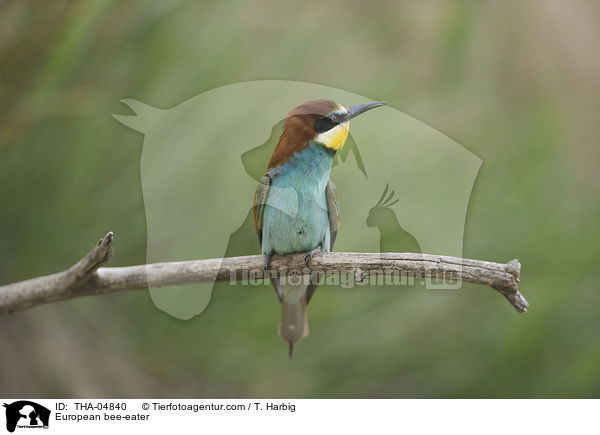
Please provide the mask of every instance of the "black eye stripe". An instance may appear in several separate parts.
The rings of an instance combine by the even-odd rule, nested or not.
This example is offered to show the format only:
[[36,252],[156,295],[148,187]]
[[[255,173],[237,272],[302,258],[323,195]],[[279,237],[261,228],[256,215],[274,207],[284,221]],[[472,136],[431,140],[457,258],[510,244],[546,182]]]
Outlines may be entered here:
[[333,119],[329,118],[319,118],[314,121],[314,130],[318,133],[322,133],[331,129],[338,125]]

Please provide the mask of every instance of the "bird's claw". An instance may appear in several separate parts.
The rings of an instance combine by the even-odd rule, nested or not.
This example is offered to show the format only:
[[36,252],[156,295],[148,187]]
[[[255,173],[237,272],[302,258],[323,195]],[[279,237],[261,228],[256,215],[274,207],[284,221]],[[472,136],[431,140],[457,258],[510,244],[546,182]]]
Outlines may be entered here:
[[269,255],[265,255],[264,264],[264,270],[267,271],[269,270],[269,268],[271,261],[271,256]]
[[310,266],[310,262],[312,261],[313,256],[317,253],[321,252],[321,247],[320,245],[310,251],[309,251],[305,257],[305,262],[307,266]]

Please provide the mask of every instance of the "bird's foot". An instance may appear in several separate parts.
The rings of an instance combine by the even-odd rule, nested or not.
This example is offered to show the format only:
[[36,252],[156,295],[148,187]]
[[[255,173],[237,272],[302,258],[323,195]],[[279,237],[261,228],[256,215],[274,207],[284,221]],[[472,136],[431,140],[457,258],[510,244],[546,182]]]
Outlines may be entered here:
[[305,257],[305,261],[307,266],[310,266],[310,262],[312,261],[313,256],[317,253],[321,252],[321,245],[318,245],[317,247],[308,252],[306,256]]
[[269,268],[271,261],[271,255],[265,255],[264,262],[264,270],[267,271],[269,270]]

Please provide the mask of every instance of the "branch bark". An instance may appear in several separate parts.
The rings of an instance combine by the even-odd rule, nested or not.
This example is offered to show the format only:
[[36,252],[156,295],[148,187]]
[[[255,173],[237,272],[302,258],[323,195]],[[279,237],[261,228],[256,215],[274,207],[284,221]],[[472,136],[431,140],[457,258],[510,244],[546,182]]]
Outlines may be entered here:
[[[259,278],[264,276],[264,257],[260,255],[150,264],[124,267],[99,267],[109,260],[113,252],[114,235],[110,231],[82,260],[63,272],[6,285],[0,287],[0,314],[10,313],[43,304],[89,295],[105,294],[119,291],[178,285],[236,280],[246,277]],[[434,278],[439,277],[490,286],[502,294],[518,312],[526,312],[529,304],[518,289],[520,266],[519,260],[513,260],[505,264],[455,257],[408,253],[366,253],[332,252],[315,254],[307,269],[304,253],[272,258],[269,272],[287,273],[294,270],[303,273],[336,274],[352,274],[358,282],[364,280],[371,274],[390,274],[407,273],[419,278]]]

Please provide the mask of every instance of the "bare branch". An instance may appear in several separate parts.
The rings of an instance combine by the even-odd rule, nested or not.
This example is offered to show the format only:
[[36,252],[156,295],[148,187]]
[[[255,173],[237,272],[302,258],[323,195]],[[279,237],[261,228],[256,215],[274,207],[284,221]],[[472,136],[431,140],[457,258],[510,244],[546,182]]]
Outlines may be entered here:
[[[264,259],[262,255],[151,264],[125,267],[98,267],[107,261],[112,254],[113,232],[106,235],[88,255],[64,272],[6,285],[0,287],[0,314],[11,313],[41,304],[90,295],[110,293],[118,291],[221,281],[239,280],[243,277],[259,278],[266,275],[263,269]],[[519,260],[513,260],[505,264],[446,256],[409,253],[354,253],[333,252],[315,254],[310,264],[310,269],[306,267],[305,254],[297,254],[281,257],[273,256],[269,272],[287,273],[291,271],[306,273],[350,274],[360,281],[375,273],[392,274],[407,273],[419,278],[441,278],[486,285],[500,292],[518,312],[527,312],[528,303],[518,289],[520,266]]]
[[113,246],[114,234],[110,231],[85,257],[65,271],[3,286],[0,286],[0,314],[9,313],[18,310],[22,310],[39,304],[68,299],[76,296],[78,289],[89,282],[96,273],[98,268],[109,260],[113,253]]

